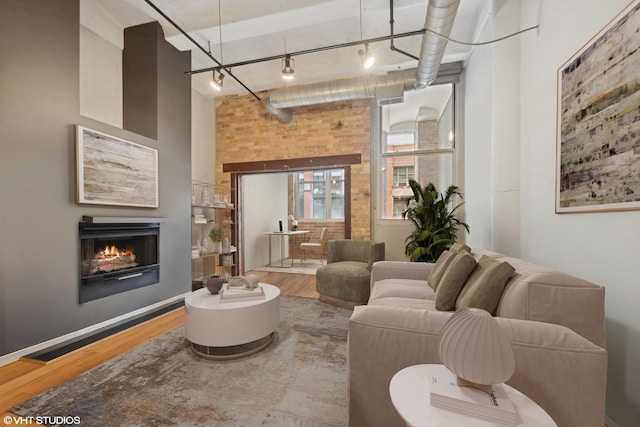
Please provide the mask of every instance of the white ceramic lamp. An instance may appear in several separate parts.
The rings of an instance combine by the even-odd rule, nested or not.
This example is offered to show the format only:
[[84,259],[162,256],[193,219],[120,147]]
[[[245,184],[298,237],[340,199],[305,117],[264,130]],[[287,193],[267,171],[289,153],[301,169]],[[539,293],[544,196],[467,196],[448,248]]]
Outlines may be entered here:
[[462,386],[470,386],[491,393],[493,384],[498,384],[506,381],[512,376],[515,369],[515,362],[511,346],[496,320],[485,310],[473,308],[462,308],[453,315],[444,326],[438,341],[438,352],[442,363],[457,376],[457,385]]

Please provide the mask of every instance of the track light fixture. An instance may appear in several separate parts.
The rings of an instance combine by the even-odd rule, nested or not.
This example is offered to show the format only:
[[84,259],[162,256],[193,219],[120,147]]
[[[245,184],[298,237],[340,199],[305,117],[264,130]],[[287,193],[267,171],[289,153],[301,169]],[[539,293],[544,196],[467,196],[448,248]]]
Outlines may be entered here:
[[358,55],[361,57],[363,66],[366,69],[372,68],[371,67],[375,61],[375,57],[368,51],[368,44],[364,44],[365,49],[363,51],[362,49],[358,51]]
[[218,78],[216,78],[216,72],[214,69],[213,74],[213,79],[211,82],[211,86],[217,91],[221,91],[223,86],[223,80],[224,76],[225,75],[220,72],[219,71]]
[[283,79],[288,80],[292,80],[294,77],[294,63],[295,65],[294,59],[290,58],[292,57],[288,53],[282,61],[282,75]]

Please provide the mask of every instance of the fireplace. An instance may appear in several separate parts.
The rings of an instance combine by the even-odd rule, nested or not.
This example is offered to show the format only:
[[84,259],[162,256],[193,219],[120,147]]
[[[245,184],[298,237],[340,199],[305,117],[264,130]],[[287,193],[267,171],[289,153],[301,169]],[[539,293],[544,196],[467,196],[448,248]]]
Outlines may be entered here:
[[159,260],[158,255],[159,223],[96,223],[88,221],[79,222],[80,250],[80,281],[79,302],[83,303],[115,294],[158,283],[159,279]]

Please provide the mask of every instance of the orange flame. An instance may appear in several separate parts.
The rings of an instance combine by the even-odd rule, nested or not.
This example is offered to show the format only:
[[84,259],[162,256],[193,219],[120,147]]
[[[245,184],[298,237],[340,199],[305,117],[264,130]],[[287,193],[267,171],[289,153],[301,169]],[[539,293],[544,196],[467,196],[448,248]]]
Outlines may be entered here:
[[128,249],[120,250],[117,246],[113,245],[107,245],[104,250],[97,253],[97,258],[108,258],[125,256],[129,256],[133,262],[135,259],[135,255],[133,249]]

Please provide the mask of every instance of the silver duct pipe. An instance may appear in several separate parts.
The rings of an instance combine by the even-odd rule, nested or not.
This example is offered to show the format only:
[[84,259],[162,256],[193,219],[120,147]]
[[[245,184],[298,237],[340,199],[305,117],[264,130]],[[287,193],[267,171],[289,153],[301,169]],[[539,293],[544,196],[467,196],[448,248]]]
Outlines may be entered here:
[[[422,88],[431,84],[436,77],[445,49],[448,40],[428,31],[423,36],[416,75],[416,82],[418,87]],[[451,31],[460,1],[461,0],[429,0],[429,3],[425,20],[425,28],[441,35],[448,37]]]
[[[417,70],[409,70],[394,72],[381,76],[348,79],[325,82],[312,85],[280,89],[272,91],[263,100],[264,106],[284,124],[290,124],[293,115],[286,108],[340,101],[370,98],[376,97],[376,90],[401,86],[403,91],[413,90],[419,87],[424,87],[435,80],[447,40],[429,32],[425,32],[422,42],[420,59]],[[460,0],[429,0],[425,22],[426,28],[430,29],[445,36],[449,35]]]
[[332,102],[363,99],[376,97],[376,91],[381,88],[401,86],[404,91],[415,89],[415,69],[403,71],[393,72],[386,75],[330,81],[311,85],[274,90],[266,96],[263,101],[267,109],[276,116],[283,124],[290,124],[292,117],[291,112],[283,109],[288,108]]

